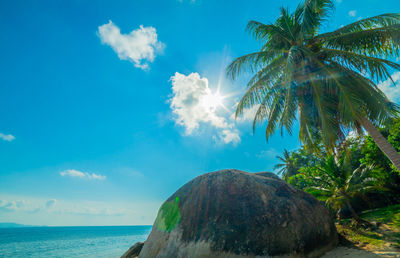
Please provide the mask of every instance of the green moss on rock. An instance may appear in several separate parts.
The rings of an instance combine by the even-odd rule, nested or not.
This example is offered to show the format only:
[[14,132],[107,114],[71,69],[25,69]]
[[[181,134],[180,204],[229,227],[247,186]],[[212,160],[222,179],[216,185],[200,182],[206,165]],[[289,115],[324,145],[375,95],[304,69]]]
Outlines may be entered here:
[[175,228],[179,223],[181,219],[181,216],[178,203],[179,203],[179,197],[176,197],[174,202],[169,201],[165,202],[160,209],[157,218],[155,222],[155,225],[158,230],[163,231],[169,232]]

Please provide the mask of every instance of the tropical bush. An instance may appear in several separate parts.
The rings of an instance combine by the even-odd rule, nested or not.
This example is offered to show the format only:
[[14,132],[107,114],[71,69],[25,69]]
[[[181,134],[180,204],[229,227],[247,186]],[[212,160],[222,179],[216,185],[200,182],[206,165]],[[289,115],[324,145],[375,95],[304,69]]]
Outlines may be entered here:
[[[342,217],[347,214],[358,219],[358,212],[368,209],[392,205],[400,202],[400,174],[369,136],[353,136],[348,138],[341,145],[336,147],[335,155],[327,156],[322,147],[322,154],[317,155],[308,153],[303,146],[296,150],[292,151],[285,150],[284,155],[286,160],[290,160],[291,175],[286,177],[282,174],[283,179],[296,188],[304,190],[312,194],[319,199],[326,202],[328,206],[338,215]],[[400,119],[396,119],[389,123],[386,127],[380,128],[381,133],[399,150],[400,148]],[[284,163],[280,163],[279,169],[286,172]]]

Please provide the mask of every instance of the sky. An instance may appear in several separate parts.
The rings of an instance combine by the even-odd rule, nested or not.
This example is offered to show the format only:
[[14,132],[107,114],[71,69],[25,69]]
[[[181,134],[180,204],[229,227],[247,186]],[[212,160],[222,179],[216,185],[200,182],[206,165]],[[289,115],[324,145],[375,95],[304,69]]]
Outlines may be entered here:
[[[271,171],[283,149],[293,150],[299,146],[297,124],[293,135],[277,132],[267,143],[264,132],[265,125],[260,125],[253,135],[251,117],[255,110],[247,110],[244,116],[235,121],[233,113],[235,106],[245,89],[247,74],[235,82],[226,78],[223,70],[233,58],[258,50],[259,44],[244,30],[248,21],[255,20],[267,23],[277,18],[280,6],[296,7],[299,1],[233,0],[228,2],[221,0],[136,0],[106,1],[59,0],[37,1],[6,0],[0,3],[1,58],[0,64],[0,222],[12,222],[31,225],[69,226],[76,225],[152,225],[161,203],[188,181],[201,174],[222,169],[233,168],[250,172]],[[328,31],[369,16],[390,12],[400,12],[398,0],[336,0],[336,12],[322,30]],[[400,101],[400,89],[387,82],[382,82],[380,86],[394,102]],[[396,73],[393,78],[400,84],[400,73]]]

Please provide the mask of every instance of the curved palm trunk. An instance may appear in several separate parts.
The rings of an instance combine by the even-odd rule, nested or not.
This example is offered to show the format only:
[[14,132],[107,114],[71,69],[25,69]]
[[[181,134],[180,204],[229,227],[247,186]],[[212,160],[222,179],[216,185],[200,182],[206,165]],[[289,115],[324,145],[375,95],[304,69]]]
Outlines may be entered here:
[[351,213],[353,217],[357,222],[361,224],[361,223],[365,221],[361,219],[357,213],[353,208],[349,200],[346,201],[347,206]]
[[400,155],[394,148],[372,123],[366,118],[365,117],[360,120],[360,122],[364,128],[373,139],[374,141],[381,150],[389,159],[400,172]]
[[353,218],[354,218],[359,225],[363,225],[368,227],[372,227],[372,224],[369,222],[361,218],[358,214],[354,209],[351,204],[350,199],[347,194],[346,196],[345,194],[346,198],[346,204],[351,213]]

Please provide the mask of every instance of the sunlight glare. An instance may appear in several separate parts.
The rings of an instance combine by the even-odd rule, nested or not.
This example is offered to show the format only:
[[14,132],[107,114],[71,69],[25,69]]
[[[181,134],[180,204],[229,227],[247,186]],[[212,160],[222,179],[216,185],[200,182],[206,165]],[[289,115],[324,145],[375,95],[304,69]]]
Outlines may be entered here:
[[224,97],[220,95],[219,91],[212,93],[210,90],[201,100],[201,102],[205,109],[210,110],[214,110],[220,106],[223,106],[223,101]]

